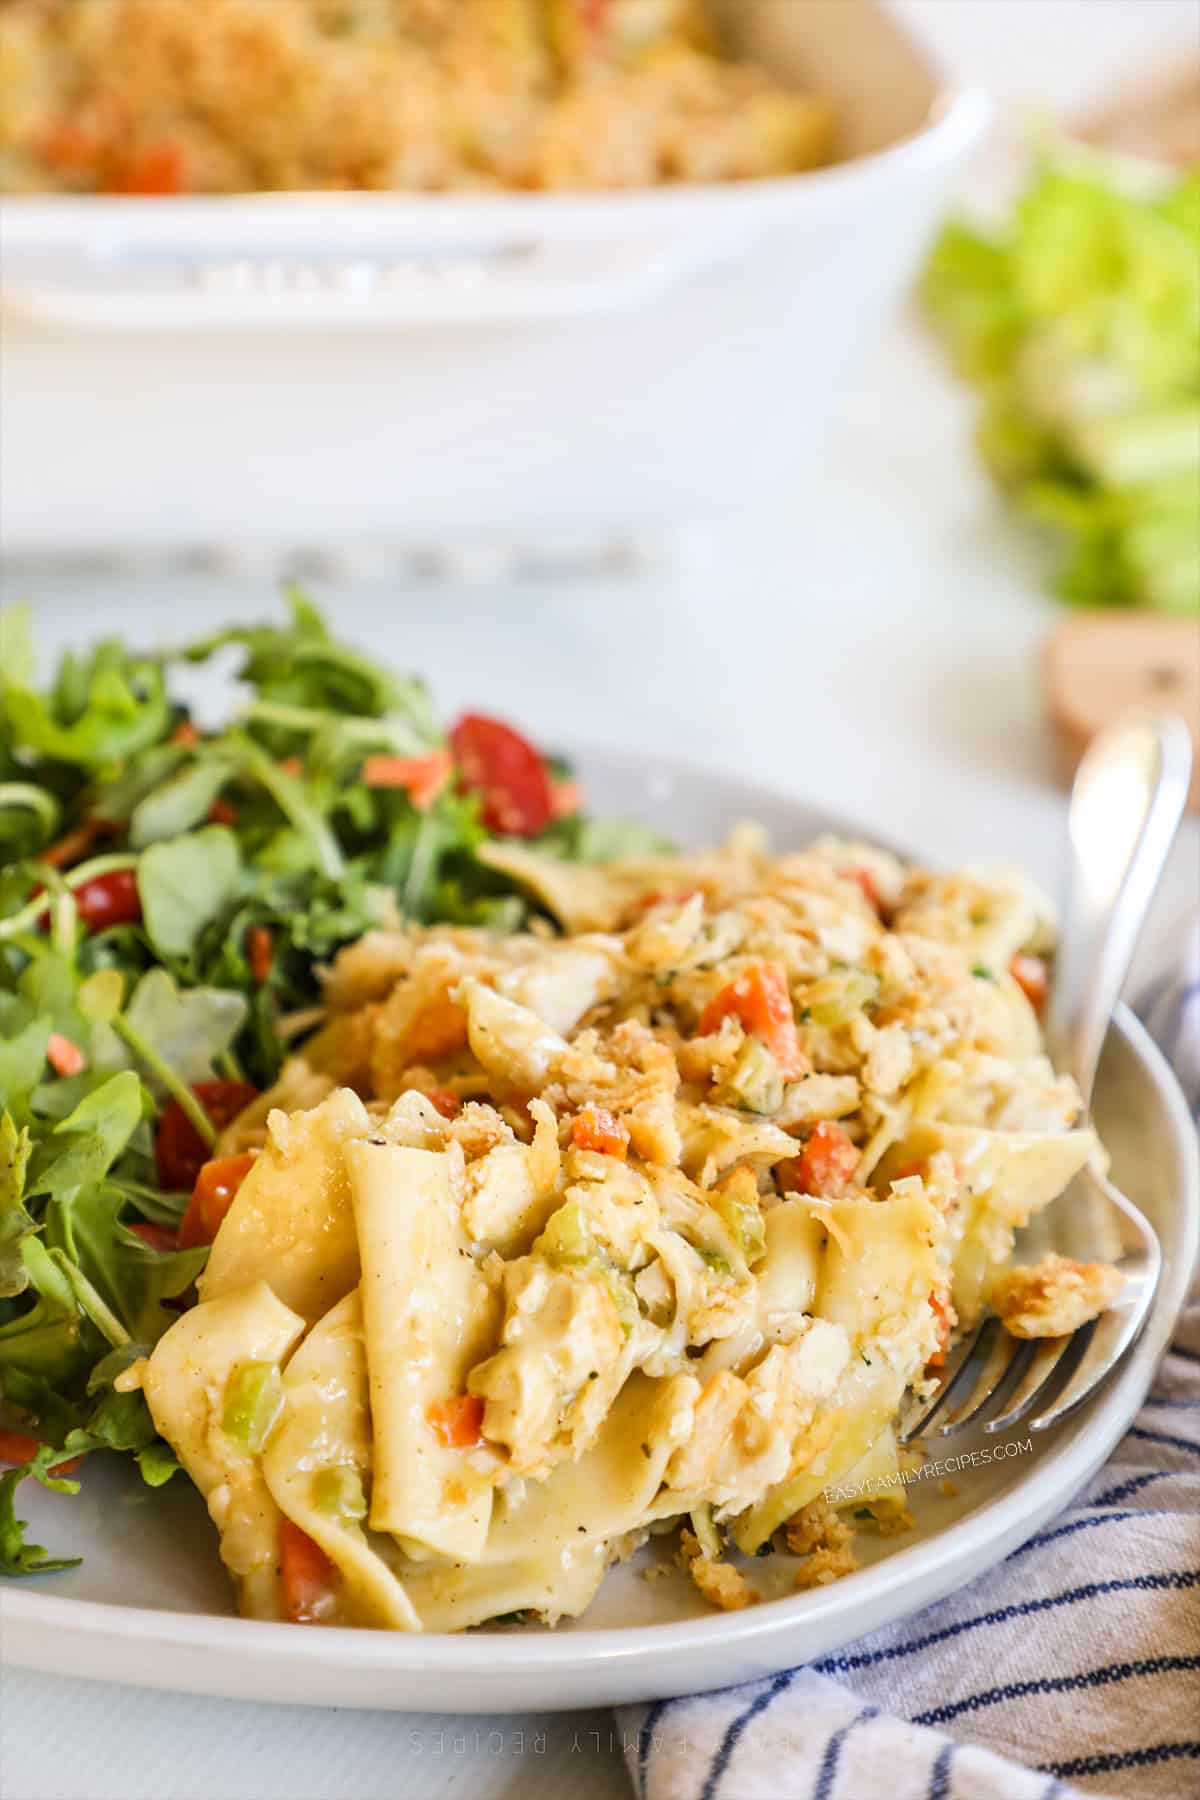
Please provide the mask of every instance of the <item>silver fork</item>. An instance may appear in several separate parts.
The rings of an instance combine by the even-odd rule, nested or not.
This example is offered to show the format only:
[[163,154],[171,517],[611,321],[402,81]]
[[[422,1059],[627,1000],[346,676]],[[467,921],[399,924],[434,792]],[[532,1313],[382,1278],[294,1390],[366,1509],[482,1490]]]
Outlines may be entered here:
[[[1073,1074],[1088,1110],[1106,1033],[1148,908],[1186,805],[1192,755],[1190,735],[1179,717],[1135,717],[1109,728],[1095,740],[1079,766],[1068,815],[1071,858],[1068,897],[1047,1027],[1048,1043],[1058,1065]],[[1134,1342],[1148,1314],[1160,1274],[1161,1252],[1156,1234],[1141,1212],[1108,1179],[1085,1169],[1055,1207],[1068,1198],[1090,1255],[1117,1262],[1125,1282],[1108,1311],[1068,1336],[1043,1340],[1014,1340],[993,1313],[953,1352],[935,1393],[912,1405],[899,1433],[903,1443],[980,1426],[988,1433],[1004,1432],[1033,1412],[1027,1429],[1044,1431],[1086,1400]]]

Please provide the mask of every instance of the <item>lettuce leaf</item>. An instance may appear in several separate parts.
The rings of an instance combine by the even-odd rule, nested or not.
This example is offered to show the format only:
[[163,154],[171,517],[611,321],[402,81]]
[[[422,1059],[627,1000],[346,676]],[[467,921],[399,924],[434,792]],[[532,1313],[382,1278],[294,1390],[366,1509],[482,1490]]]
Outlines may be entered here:
[[1029,516],[1050,528],[1067,549],[1056,583],[1060,597],[1077,604],[1142,606],[1179,614],[1200,611],[1200,173],[1142,192],[1099,157],[1065,151],[1043,158],[1006,231],[994,236],[958,221],[945,228],[924,272],[923,299],[959,373],[982,390],[979,447],[991,471]]

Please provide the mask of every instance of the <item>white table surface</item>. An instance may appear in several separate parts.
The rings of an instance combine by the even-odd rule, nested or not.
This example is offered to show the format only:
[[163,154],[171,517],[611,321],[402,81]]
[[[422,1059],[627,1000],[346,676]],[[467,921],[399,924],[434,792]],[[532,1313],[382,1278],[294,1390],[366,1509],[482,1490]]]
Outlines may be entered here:
[[[1038,649],[1057,612],[1039,590],[1036,553],[998,504],[968,450],[970,404],[951,384],[913,319],[900,320],[859,377],[822,463],[789,507],[746,518],[670,570],[623,581],[597,579],[508,587],[341,590],[325,596],[342,631],[377,649],[382,659],[431,672],[446,710],[471,702],[512,715],[548,744],[617,740],[726,767],[812,797],[940,860],[1020,860],[1053,886],[1063,826],[1063,799],[1052,778],[1039,691]],[[583,1800],[629,1795],[623,1762],[608,1714],[462,1719],[271,1708],[126,1690],[5,1669],[0,1676],[0,1793],[4,1800],[417,1800],[463,1795],[479,1800],[550,1800],[568,1790]],[[222,616],[245,615],[273,603],[267,590],[189,578],[151,586],[65,574],[24,582],[48,649],[111,630],[176,637]],[[1198,835],[1192,821],[1176,853],[1155,916],[1160,927],[1197,898]]]

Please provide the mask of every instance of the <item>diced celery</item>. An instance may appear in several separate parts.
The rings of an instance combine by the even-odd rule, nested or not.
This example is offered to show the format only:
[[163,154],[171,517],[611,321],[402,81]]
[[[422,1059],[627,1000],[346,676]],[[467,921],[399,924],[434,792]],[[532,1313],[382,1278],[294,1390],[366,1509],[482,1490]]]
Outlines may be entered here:
[[690,1518],[692,1529],[699,1543],[703,1555],[710,1560],[719,1560],[723,1555],[724,1547],[720,1534],[712,1519],[711,1509],[706,1505],[692,1511]]
[[362,1520],[367,1515],[367,1505],[361,1476],[355,1467],[347,1465],[325,1467],[315,1473],[313,1480],[313,1505],[321,1513],[352,1521]]
[[765,1253],[766,1247],[764,1223],[760,1205],[739,1198],[729,1191],[716,1191],[711,1196],[713,1205],[727,1226],[743,1254],[748,1267],[752,1267]]
[[578,1201],[569,1201],[552,1214],[540,1236],[533,1242],[532,1251],[553,1263],[579,1264],[590,1261],[598,1255],[598,1248],[581,1205]]
[[784,1087],[782,1074],[773,1055],[757,1038],[751,1037],[746,1040],[725,1083],[726,1091],[735,1104],[754,1113],[770,1114],[782,1105]]
[[236,1364],[226,1384],[222,1423],[225,1432],[253,1453],[262,1449],[282,1406],[282,1382],[278,1365],[272,1362],[248,1361]]
[[877,976],[865,970],[851,969],[840,975],[829,976],[817,984],[805,1007],[808,1019],[820,1027],[834,1027],[847,1023],[867,1005],[877,997],[880,983]]

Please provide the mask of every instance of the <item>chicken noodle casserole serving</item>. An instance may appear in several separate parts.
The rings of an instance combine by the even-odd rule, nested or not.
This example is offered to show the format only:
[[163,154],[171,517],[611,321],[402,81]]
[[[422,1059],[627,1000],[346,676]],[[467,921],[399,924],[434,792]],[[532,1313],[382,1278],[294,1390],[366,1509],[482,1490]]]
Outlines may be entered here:
[[719,43],[703,0],[0,0],[0,190],[162,194],[302,189],[605,189],[789,174],[829,159],[833,138],[832,112],[821,99],[786,90],[760,70],[731,59]]
[[205,1496],[246,1615],[446,1632],[517,1614],[550,1622],[585,1611],[610,1564],[671,1529],[700,1592],[723,1608],[756,1598],[750,1552],[798,1555],[797,1585],[827,1581],[853,1567],[852,1523],[825,1502],[828,1488],[883,1530],[904,1525],[894,1421],[906,1391],[929,1383],[955,1326],[970,1325],[995,1292],[1026,1334],[1068,1329],[1112,1298],[1113,1272],[1056,1259],[1017,1280],[1003,1274],[1018,1229],[1099,1152],[1073,1084],[1049,1065],[1032,1000],[1047,938],[1044,910],[1021,882],[906,869],[886,853],[832,839],[775,859],[748,828],[719,853],[583,866],[502,840],[482,847],[480,859],[531,894],[550,917],[517,933],[440,925],[375,929],[339,954],[325,976],[321,1024],[265,1094],[228,1125],[189,1208],[198,1238],[215,1237],[196,1303],[116,1385],[143,1391],[155,1423]]

